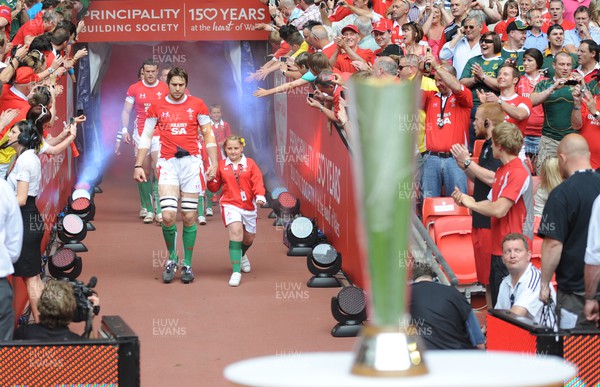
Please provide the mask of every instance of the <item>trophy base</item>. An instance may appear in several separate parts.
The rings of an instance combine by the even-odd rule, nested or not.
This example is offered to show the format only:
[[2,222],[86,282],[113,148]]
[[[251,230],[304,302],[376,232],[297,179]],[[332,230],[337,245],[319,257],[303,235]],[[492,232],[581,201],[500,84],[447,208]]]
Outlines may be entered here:
[[411,334],[411,329],[404,327],[385,327],[365,326],[362,330],[362,334],[357,343],[357,347],[354,352],[354,360],[351,372],[356,375],[375,377],[405,377],[422,375],[428,373],[423,357],[424,347],[416,334]]

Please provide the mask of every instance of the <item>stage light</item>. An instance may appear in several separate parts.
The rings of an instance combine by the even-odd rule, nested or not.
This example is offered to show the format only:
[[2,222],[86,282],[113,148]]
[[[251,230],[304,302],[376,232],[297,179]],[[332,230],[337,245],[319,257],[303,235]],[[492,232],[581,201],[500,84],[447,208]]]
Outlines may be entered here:
[[311,253],[308,254],[307,259],[307,265],[309,270],[314,276],[308,281],[307,286],[312,287],[328,288],[329,287],[340,287],[342,286],[338,279],[334,276],[341,270],[342,262],[342,258],[340,253],[332,246],[326,243],[322,243],[314,247]]
[[74,250],[67,248],[61,248],[56,251],[54,255],[52,255],[48,261],[48,266],[51,276],[58,279],[66,278],[72,281],[76,279],[81,274],[82,268],[82,263],[81,258],[76,255]]
[[69,199],[67,210],[68,213],[72,213],[77,215],[87,222],[86,225],[88,231],[92,231],[96,229],[90,222],[94,219],[95,213],[95,205],[93,199],[93,195],[88,191],[84,189],[76,189],[72,194]]
[[287,256],[308,256],[308,254],[312,252],[313,247],[317,244],[318,238],[316,225],[313,220],[305,217],[298,217],[286,224],[286,225],[283,235],[284,243],[288,248]]
[[338,322],[331,331],[333,337],[356,337],[362,328],[362,323],[367,319],[365,294],[362,289],[354,286],[346,286],[340,290],[337,297],[332,297],[331,304],[331,309],[333,316]]
[[288,192],[281,192],[277,197],[272,204],[273,210],[277,218],[276,219],[273,224],[273,226],[280,226],[284,225],[288,221],[299,215],[300,205],[300,200],[290,193]]
[[85,252],[89,250],[80,242],[87,236],[87,229],[86,222],[77,215],[75,214],[67,214],[65,215],[60,215],[57,224],[57,234],[60,240],[65,243],[64,247],[69,248],[77,252]]

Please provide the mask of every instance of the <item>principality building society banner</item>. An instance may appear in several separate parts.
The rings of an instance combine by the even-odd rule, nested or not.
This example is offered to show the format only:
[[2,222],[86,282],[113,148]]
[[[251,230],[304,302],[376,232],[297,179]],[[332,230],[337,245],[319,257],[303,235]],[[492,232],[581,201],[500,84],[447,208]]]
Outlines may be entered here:
[[79,40],[85,42],[162,41],[235,40],[264,40],[268,37],[266,31],[256,31],[252,28],[256,23],[269,21],[270,17],[267,7],[258,1],[238,0],[171,0],[167,2],[160,0],[141,0],[135,1],[101,0],[91,2],[90,8],[85,16],[85,29],[79,36]]

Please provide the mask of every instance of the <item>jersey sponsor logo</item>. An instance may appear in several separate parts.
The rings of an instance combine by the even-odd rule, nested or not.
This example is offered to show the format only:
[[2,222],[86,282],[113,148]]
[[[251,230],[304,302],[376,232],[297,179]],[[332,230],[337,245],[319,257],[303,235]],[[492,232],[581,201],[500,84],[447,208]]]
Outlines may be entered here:
[[187,124],[185,123],[173,123],[171,126],[171,134],[174,135],[186,135],[187,133],[187,129],[186,131]]
[[146,94],[144,93],[140,93],[139,96],[140,99],[146,99]]
[[170,117],[170,112],[166,111],[165,112],[161,112],[161,117]]

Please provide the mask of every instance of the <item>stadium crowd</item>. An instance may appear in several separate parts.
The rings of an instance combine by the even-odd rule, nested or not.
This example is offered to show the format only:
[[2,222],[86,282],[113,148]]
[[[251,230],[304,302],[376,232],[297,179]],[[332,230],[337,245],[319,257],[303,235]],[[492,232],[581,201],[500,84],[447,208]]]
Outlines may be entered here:
[[[279,72],[288,79],[272,89],[257,88],[254,96],[263,97],[310,84],[316,89],[307,96],[307,105],[320,111],[344,136],[349,137],[348,101],[344,90],[350,79],[369,78],[418,82],[421,89],[419,123],[418,130],[416,150],[420,199],[450,195],[458,205],[471,209],[473,226],[472,236],[479,283],[486,285],[489,307],[509,309],[516,314],[538,320],[543,307],[555,303],[556,322],[563,328],[582,328],[598,326],[598,236],[587,233],[599,221],[591,216],[593,203],[600,203],[600,147],[600,105],[598,81],[600,66],[600,1],[541,0],[501,1],[359,0],[259,0],[269,6],[272,22],[256,24],[255,28],[269,31],[274,53],[271,59],[247,78],[247,82],[262,81],[271,73]],[[540,268],[531,264],[533,238],[542,238]],[[557,295],[551,280],[555,275]]]

